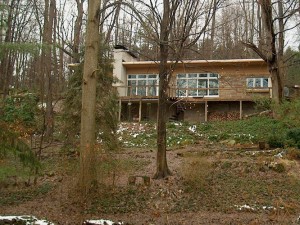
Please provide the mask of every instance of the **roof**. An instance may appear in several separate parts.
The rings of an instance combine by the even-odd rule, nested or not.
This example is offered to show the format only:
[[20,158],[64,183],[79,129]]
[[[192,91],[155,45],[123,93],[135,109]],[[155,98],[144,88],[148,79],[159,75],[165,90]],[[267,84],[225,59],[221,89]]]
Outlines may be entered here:
[[[219,66],[224,65],[222,66],[229,65],[238,65],[236,64],[243,65],[249,65],[266,66],[266,63],[261,59],[230,59],[228,60],[183,60],[178,62],[178,65],[186,66],[191,65],[214,66],[218,65]],[[150,67],[154,67],[159,65],[159,61],[137,61],[133,62],[123,62],[123,66],[127,68],[139,68],[147,66]],[[168,61],[169,66],[170,65],[176,62],[172,61]]]

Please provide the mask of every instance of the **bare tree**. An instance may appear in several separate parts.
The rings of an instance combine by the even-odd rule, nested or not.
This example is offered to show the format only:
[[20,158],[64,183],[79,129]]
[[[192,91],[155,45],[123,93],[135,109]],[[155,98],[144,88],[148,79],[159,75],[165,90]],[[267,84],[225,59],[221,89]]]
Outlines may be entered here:
[[[157,169],[154,178],[163,178],[171,174],[167,164],[166,150],[167,146],[166,133],[166,124],[167,120],[166,113],[168,98],[168,88],[172,76],[172,72],[177,65],[178,62],[184,58],[185,52],[193,47],[199,40],[201,36],[207,28],[213,16],[219,1],[216,2],[212,1],[199,1],[195,2],[191,0],[176,0],[172,1],[168,0],[163,0],[161,6],[159,1],[151,0],[146,2],[142,1],[138,1],[141,5],[143,10],[138,12],[137,18],[140,22],[144,33],[144,39],[151,41],[153,45],[158,47],[159,51],[157,60],[159,73],[159,97],[158,108],[157,131]],[[167,62],[172,59],[172,63]],[[201,24],[197,23],[201,20]]]
[[100,0],[89,0],[88,5],[88,17],[86,31],[84,66],[83,76],[82,97],[81,126],[81,131],[80,148],[81,152],[80,157],[80,168],[79,185],[82,193],[87,194],[88,192],[93,186],[96,181],[95,164],[94,155],[95,157],[95,118],[96,96],[96,90],[98,67],[98,58],[100,42],[99,25],[100,15],[99,13],[101,2]]
[[297,24],[289,29],[287,26],[288,22],[292,17],[299,10],[299,6],[297,2],[293,1],[288,1],[284,2],[281,0],[277,1],[267,0],[259,0],[258,3],[258,7],[260,7],[262,12],[262,22],[264,29],[264,35],[260,34],[260,37],[265,40],[259,40],[261,45],[248,41],[244,42],[244,44],[255,52],[267,63],[269,71],[271,75],[272,85],[272,96],[273,100],[277,103],[281,103],[283,96],[283,83],[284,75],[283,54],[285,45],[284,42],[284,34],[286,30],[291,29],[299,25]]

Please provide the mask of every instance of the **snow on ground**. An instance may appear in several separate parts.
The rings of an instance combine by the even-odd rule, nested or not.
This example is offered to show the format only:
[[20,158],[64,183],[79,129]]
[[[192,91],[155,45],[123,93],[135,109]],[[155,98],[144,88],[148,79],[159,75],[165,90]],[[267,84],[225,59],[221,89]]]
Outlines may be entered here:
[[[251,206],[246,204],[244,205],[234,205],[234,207],[241,211],[245,210],[247,211],[251,211],[266,210],[277,210],[277,208],[273,206],[259,206],[255,205]],[[283,209],[283,207],[279,207],[279,209]]]
[[124,222],[120,222],[116,223],[112,221],[108,220],[104,220],[100,219],[102,220],[89,220],[85,221],[84,225],[85,224],[89,224],[102,225],[116,225],[114,224],[122,225],[123,223]]
[[22,221],[26,222],[26,225],[53,225],[55,224],[45,220],[40,220],[33,216],[24,215],[22,216],[0,216],[0,221],[6,222],[10,221],[11,222],[18,222]]

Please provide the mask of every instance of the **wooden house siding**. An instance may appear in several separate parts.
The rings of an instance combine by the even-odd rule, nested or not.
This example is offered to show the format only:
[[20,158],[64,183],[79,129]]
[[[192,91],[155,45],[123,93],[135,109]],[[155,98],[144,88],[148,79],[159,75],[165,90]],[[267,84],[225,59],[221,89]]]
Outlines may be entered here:
[[[211,119],[215,119],[217,114],[228,115],[231,119],[233,115],[240,119],[246,114],[253,113],[254,107],[254,101],[259,97],[271,98],[271,82],[268,82],[268,86],[253,88],[247,87],[247,78],[270,78],[266,63],[262,60],[258,59],[237,59],[235,60],[195,60],[178,62],[172,73],[168,91],[169,99],[167,117],[172,118],[176,115],[178,119],[194,121],[207,121]],[[152,86],[148,85],[139,85],[137,81],[135,86],[128,86],[128,75],[145,75],[152,78],[154,74],[158,74],[159,63],[148,61],[138,61],[134,59],[118,57],[118,61],[115,61],[114,76],[117,76],[122,82],[115,84],[120,96],[119,101],[120,109],[119,120],[130,120],[134,119],[140,121],[144,119],[156,119],[156,113],[158,102],[158,96],[154,95],[150,95],[146,96]],[[178,87],[177,74],[186,75],[188,81],[190,74],[198,74],[196,79],[201,79],[199,74],[218,74],[218,94],[206,95],[198,95],[203,88],[199,88],[198,81],[197,88],[183,87]],[[188,95],[195,89],[197,89],[197,95]],[[177,95],[182,91],[186,90],[186,96]],[[132,91],[133,88],[140,88],[144,91]],[[208,86],[208,91],[217,88]],[[143,92],[145,95],[138,95]],[[169,62],[170,67],[173,62]]]

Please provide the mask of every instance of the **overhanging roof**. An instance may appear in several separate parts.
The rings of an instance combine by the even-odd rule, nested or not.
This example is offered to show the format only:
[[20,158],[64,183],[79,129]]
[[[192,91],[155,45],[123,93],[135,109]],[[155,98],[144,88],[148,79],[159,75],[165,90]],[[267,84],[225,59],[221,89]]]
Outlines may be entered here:
[[[199,66],[209,66],[207,67],[214,66],[235,66],[233,65],[240,66],[266,66],[266,62],[265,62],[261,59],[231,59],[227,60],[188,60],[178,61],[177,67]],[[123,62],[123,66],[126,68],[139,68],[150,67],[154,68],[159,66],[159,61],[136,61],[134,62]],[[175,61],[168,61],[168,65],[172,65]]]

